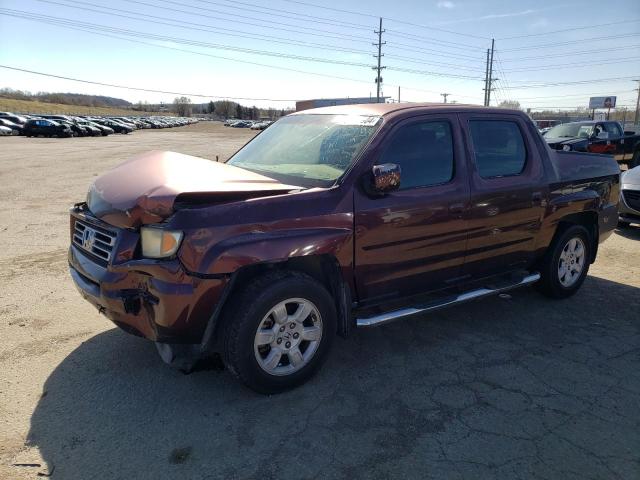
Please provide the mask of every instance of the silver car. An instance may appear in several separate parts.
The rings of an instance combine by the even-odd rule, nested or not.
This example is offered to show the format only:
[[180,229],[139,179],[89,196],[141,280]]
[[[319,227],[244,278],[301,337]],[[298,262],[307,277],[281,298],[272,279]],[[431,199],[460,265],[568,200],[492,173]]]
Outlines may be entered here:
[[626,171],[621,174],[621,195],[619,209],[619,221],[618,226],[625,227],[632,223],[640,224],[640,166]]

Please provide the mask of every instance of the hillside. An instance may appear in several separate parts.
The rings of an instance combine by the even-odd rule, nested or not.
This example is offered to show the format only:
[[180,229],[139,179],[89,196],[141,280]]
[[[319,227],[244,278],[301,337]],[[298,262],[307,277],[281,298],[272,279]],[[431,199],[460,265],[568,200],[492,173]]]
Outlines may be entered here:
[[142,112],[129,109],[110,107],[92,107],[77,105],[60,104],[26,100],[22,100],[0,97],[0,111],[8,111],[16,113],[31,114],[65,114],[88,115],[147,115],[151,114],[162,115],[166,115],[168,112]]

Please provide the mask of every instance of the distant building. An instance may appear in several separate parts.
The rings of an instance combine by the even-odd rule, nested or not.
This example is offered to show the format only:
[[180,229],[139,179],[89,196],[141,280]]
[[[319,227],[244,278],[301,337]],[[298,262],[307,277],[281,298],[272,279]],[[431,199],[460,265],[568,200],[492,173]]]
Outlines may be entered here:
[[[310,109],[324,107],[342,105],[363,104],[378,103],[375,97],[357,97],[353,98],[345,98],[323,99],[315,99],[299,101],[296,102],[296,111],[300,111]],[[380,103],[385,103],[388,97],[380,97]]]

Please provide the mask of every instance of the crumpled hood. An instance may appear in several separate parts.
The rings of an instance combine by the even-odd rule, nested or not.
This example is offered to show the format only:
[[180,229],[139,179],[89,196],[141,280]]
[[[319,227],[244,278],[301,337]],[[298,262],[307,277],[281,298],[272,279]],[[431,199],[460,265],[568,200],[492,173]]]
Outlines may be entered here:
[[87,196],[87,204],[90,211],[100,219],[115,226],[127,228],[160,222],[174,213],[177,204],[211,204],[281,194],[301,187],[281,184],[277,180],[233,166],[179,153],[152,151],[132,158],[97,178],[91,186]]

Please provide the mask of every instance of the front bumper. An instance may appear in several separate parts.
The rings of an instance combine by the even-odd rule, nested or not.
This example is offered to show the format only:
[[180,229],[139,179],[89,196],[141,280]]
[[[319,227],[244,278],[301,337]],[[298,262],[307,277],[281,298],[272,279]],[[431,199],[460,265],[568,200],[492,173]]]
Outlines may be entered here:
[[[224,276],[217,278],[200,278],[187,273],[177,258],[168,260],[134,259],[120,261],[118,249],[130,249],[132,237],[138,235],[128,231],[122,231],[115,248],[113,259],[108,263],[101,262],[74,244],[70,245],[68,258],[71,277],[82,296],[118,326],[128,332],[160,343],[201,343],[206,327],[227,284],[228,278]],[[82,220],[86,222],[87,217],[83,215]],[[72,210],[72,225],[74,220],[74,214]]]
[[624,222],[633,223],[640,223],[640,210],[632,208],[626,198],[624,192],[630,190],[633,192],[640,192],[640,185],[634,185],[629,189],[623,188],[621,192],[619,208],[619,219]]

